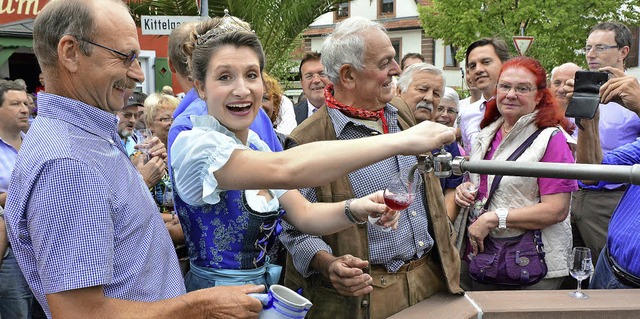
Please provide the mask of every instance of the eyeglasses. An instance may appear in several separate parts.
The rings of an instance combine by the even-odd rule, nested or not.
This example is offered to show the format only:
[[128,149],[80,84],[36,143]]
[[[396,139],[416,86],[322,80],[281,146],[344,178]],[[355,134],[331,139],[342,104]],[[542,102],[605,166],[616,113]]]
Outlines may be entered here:
[[316,73],[305,73],[303,76],[305,80],[309,81],[313,79],[314,77],[314,76],[318,75],[321,79],[324,79],[328,77],[324,72],[318,72]]
[[112,52],[122,57],[123,58],[123,62],[126,67],[130,67],[134,60],[138,58],[138,54],[134,51],[132,51],[128,54],[119,51],[93,42],[79,37],[77,37],[78,40],[86,42],[93,45],[104,49]]
[[446,109],[446,112],[446,113],[450,115],[459,114],[457,113],[459,112],[452,108],[447,108],[445,109],[444,107],[438,107],[437,111],[440,113],[445,112]]
[[533,88],[528,86],[517,86],[513,87],[513,86],[506,84],[501,83],[497,84],[497,91],[504,94],[508,94],[512,89],[514,89],[516,94],[519,95],[524,95],[529,93],[535,90],[537,90],[537,88]]
[[616,48],[620,48],[619,47],[618,45],[607,45],[597,44],[599,45],[592,46],[588,45],[583,48],[585,54],[590,52],[593,49],[596,54],[598,54],[610,49]]
[[173,122],[173,118],[169,117],[164,117],[162,118],[157,119],[155,120],[163,123],[169,123]]
[[136,113],[128,112],[121,112],[120,115],[126,119],[136,119],[138,117]]

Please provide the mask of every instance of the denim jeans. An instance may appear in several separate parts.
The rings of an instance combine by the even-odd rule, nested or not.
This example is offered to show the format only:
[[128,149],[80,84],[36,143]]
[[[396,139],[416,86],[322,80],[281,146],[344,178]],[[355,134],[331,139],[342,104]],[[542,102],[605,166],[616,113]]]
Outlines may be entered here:
[[632,289],[632,288],[620,282],[615,275],[605,255],[606,245],[602,250],[599,257],[591,280],[589,285],[589,289]]
[[31,319],[31,309],[34,297],[28,285],[21,272],[16,260],[10,247],[8,247],[8,254],[3,260],[0,270],[0,318]]

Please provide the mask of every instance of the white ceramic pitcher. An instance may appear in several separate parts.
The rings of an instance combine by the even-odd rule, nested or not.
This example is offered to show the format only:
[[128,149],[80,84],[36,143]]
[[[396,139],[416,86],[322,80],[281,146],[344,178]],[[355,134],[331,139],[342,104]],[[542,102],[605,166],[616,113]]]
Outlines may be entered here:
[[259,319],[303,319],[310,308],[313,304],[308,300],[287,287],[280,285],[271,285],[268,293],[262,294],[257,294],[253,293],[249,295],[260,300],[263,305],[263,309],[260,314]]

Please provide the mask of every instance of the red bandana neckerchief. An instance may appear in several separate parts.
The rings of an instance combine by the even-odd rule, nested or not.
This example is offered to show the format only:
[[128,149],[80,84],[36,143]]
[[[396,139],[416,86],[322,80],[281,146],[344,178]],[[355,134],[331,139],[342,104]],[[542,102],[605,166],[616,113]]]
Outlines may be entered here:
[[382,123],[383,131],[385,134],[389,133],[388,123],[384,115],[384,108],[377,111],[373,111],[351,107],[343,104],[336,100],[333,94],[333,84],[328,84],[325,88],[325,99],[327,107],[341,111],[345,115],[349,117],[369,120],[374,119],[380,119]]

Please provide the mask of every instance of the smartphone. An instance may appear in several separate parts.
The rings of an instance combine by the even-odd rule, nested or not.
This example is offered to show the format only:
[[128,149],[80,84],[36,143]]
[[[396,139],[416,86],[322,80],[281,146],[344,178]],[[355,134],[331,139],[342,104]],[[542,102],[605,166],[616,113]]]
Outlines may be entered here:
[[574,80],[574,92],[565,113],[565,117],[570,117],[578,119],[582,118],[593,119],[600,103],[600,99],[599,90],[602,85],[608,81],[610,73],[606,72],[592,71],[577,71]]

